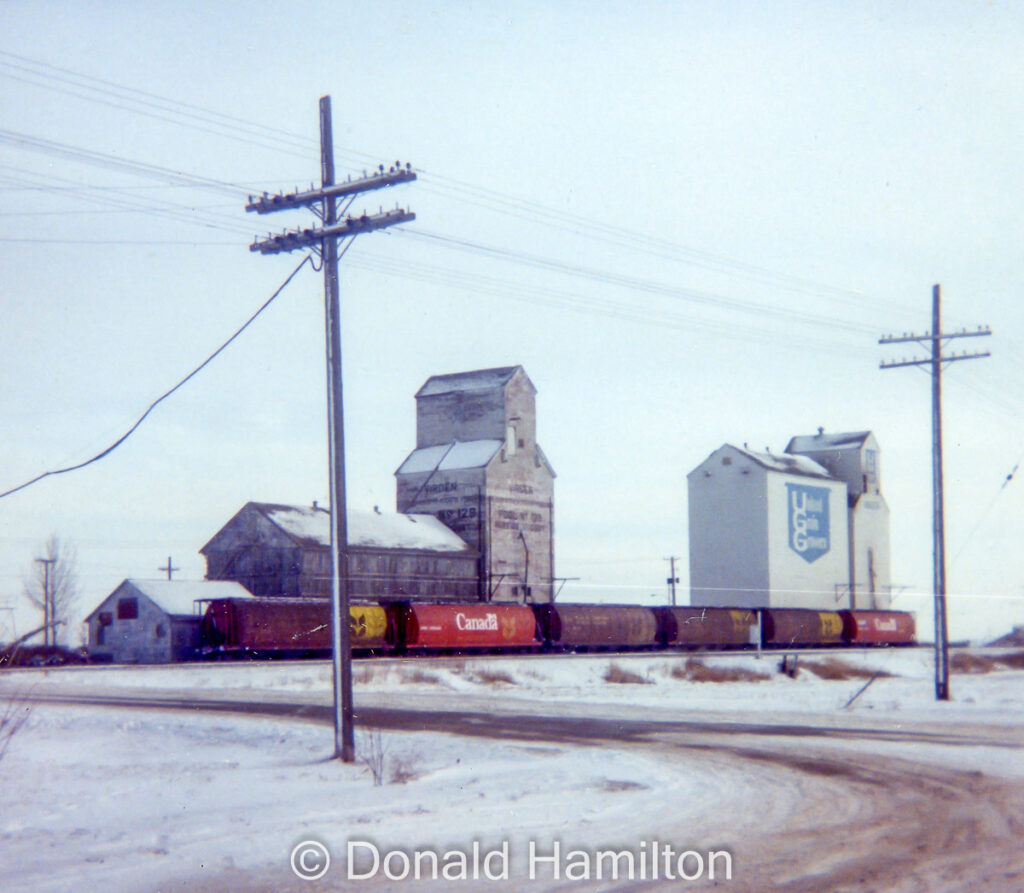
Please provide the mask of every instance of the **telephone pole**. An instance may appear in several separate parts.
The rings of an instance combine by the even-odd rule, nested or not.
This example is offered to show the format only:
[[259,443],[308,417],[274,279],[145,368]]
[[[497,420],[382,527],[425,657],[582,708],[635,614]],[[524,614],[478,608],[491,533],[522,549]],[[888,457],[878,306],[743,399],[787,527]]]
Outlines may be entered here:
[[677,602],[676,591],[676,587],[680,579],[676,576],[675,563],[678,559],[678,556],[672,556],[663,560],[670,562],[670,576],[666,581],[669,586],[670,597],[672,606],[676,606]]
[[50,588],[50,567],[57,562],[57,558],[37,558],[36,561],[44,565],[44,592],[43,596],[44,618],[44,646],[47,647],[55,643],[55,636],[51,629],[54,619],[54,608]]
[[936,700],[949,701],[948,626],[947,622],[943,474],[941,377],[944,364],[990,356],[989,351],[943,355],[944,342],[958,338],[989,336],[992,331],[987,327],[979,327],[977,331],[941,333],[941,287],[937,284],[933,287],[932,330],[921,335],[909,334],[881,337],[879,344],[915,342],[930,349],[930,358],[882,362],[879,368],[886,369],[913,366],[929,368],[932,379],[933,549],[934,570],[935,661]]
[[336,184],[333,151],[331,101],[326,95],[319,102],[321,146],[321,186],[307,191],[250,198],[245,210],[262,214],[302,208],[312,209],[323,225],[301,228],[253,242],[249,250],[267,255],[307,248],[320,257],[324,275],[328,421],[328,444],[331,500],[330,529],[333,675],[335,720],[335,757],[351,763],[355,760],[349,601],[347,589],[347,525],[343,412],[342,366],[338,274],[338,239],[349,238],[348,248],[355,236],[416,219],[413,213],[398,209],[373,215],[347,216],[339,221],[337,199],[348,198],[347,210],[356,195],[417,179],[409,164],[403,168],[397,163],[386,171],[382,164],[374,174]]
[[173,580],[173,572],[179,570],[181,568],[173,566],[171,556],[168,556],[167,565],[157,569],[160,571],[166,572],[168,581]]

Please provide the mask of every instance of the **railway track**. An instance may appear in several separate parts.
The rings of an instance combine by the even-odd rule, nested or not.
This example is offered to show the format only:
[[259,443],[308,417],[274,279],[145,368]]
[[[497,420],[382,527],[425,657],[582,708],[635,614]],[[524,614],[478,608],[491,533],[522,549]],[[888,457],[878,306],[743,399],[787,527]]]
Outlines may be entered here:
[[[354,660],[360,664],[384,667],[421,663],[441,668],[450,665],[464,666],[468,664],[523,660],[538,661],[597,660],[636,661],[654,658],[677,659],[723,660],[753,657],[767,661],[780,660],[784,657],[808,658],[825,656],[840,657],[844,655],[885,655],[890,649],[883,647],[842,647],[821,648],[782,648],[731,650],[691,650],[597,651],[559,653],[530,651],[519,652],[405,655],[354,655]],[[208,660],[166,664],[89,664],[39,668],[35,667],[5,667],[2,673],[77,672],[117,673],[134,672],[165,672],[170,669],[189,670],[231,669],[247,664],[284,666],[327,667],[332,664],[330,658],[240,659]],[[932,651],[932,645],[900,646],[900,651]]]

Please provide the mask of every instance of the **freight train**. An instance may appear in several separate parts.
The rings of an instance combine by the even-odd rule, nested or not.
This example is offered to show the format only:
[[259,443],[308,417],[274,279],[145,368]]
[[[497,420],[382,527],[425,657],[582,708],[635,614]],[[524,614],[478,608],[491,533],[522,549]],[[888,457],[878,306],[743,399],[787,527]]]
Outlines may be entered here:
[[[411,655],[433,653],[470,653],[676,650],[766,648],[800,648],[830,646],[890,646],[915,644],[915,621],[910,613],[891,611],[780,609],[746,609],[570,604],[527,605],[515,604],[395,603],[351,604],[349,623],[352,652],[362,655]],[[199,656],[209,658],[244,657],[323,657],[331,652],[331,605],[326,599],[255,597],[210,600],[201,620]]]

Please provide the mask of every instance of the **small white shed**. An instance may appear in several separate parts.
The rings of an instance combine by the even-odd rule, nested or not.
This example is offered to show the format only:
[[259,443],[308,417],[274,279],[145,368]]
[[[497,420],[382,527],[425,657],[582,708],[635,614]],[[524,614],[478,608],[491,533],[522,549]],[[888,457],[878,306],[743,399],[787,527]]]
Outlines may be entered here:
[[189,660],[193,657],[199,640],[200,615],[198,601],[207,599],[252,596],[245,588],[236,582],[125,579],[86,619],[88,626],[88,650],[92,660],[136,664],[166,663]]

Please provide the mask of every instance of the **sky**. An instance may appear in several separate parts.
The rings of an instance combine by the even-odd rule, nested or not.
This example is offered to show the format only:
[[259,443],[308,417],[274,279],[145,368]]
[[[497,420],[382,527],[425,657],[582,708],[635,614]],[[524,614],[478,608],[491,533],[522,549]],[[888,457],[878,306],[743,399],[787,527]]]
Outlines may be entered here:
[[[416,222],[357,239],[341,261],[341,296],[349,504],[394,509],[394,472],[415,444],[415,392],[430,375],[521,363],[538,389],[538,439],[555,470],[556,570],[572,599],[663,599],[669,556],[678,556],[687,587],[686,474],[726,441],[781,452],[793,434],[871,429],[879,440],[882,490],[890,508],[895,602],[931,628],[932,555],[930,379],[919,369],[879,370],[879,361],[924,355],[913,345],[879,346],[880,335],[929,330],[932,285],[942,284],[944,328],[991,326],[994,335],[955,344],[992,357],[952,364],[943,375],[947,545],[952,639],[995,635],[1024,620],[1020,549],[1024,517],[1017,463],[1024,457],[1021,189],[1024,10],[1013,3],[291,3],[76,4],[9,1],[0,5],[0,491],[99,453],[236,330],[286,280],[303,255],[260,256],[248,250],[255,236],[309,222],[302,213],[257,218],[243,209],[249,193],[306,187],[319,178],[318,98],[331,95],[339,176],[409,161],[419,180],[357,201],[352,210],[409,207]],[[20,593],[43,541],[53,532],[77,546],[83,616],[126,577],[156,577],[170,555],[182,578],[202,578],[201,546],[248,500],[328,503],[321,277],[307,266],[242,335],[103,460],[0,499],[0,609],[0,623],[26,632],[36,620]]]

